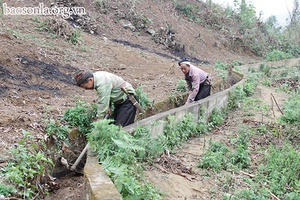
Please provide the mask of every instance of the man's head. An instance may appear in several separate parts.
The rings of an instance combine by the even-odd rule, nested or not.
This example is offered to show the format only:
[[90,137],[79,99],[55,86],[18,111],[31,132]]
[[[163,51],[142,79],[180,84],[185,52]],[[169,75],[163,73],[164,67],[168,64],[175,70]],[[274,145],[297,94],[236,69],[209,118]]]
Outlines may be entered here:
[[184,74],[188,74],[190,70],[190,64],[191,66],[190,61],[188,58],[185,58],[181,60],[178,62],[178,64],[181,70]]
[[75,80],[77,85],[83,88],[88,89],[94,89],[94,78],[93,74],[89,71],[79,70],[81,71],[78,71],[75,75]]

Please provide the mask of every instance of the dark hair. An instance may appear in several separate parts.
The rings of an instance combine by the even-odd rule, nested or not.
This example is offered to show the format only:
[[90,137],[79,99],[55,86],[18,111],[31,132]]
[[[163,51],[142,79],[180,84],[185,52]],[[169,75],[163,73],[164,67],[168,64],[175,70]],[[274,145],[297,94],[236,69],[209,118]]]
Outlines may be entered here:
[[188,58],[185,58],[181,59],[178,63],[179,67],[181,63],[184,62],[190,62],[190,59]]
[[92,73],[89,71],[79,70],[81,71],[78,71],[75,75],[75,80],[77,85],[80,86],[82,84],[86,83],[89,78],[93,78],[94,77]]

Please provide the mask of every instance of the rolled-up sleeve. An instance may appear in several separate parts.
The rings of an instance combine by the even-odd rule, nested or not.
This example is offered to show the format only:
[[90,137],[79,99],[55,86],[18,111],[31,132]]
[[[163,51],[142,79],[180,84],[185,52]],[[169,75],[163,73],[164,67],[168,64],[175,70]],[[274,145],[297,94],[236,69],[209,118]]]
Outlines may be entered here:
[[97,118],[104,118],[109,108],[110,104],[110,96],[112,88],[112,84],[108,83],[102,85],[97,88],[98,97],[97,104]]

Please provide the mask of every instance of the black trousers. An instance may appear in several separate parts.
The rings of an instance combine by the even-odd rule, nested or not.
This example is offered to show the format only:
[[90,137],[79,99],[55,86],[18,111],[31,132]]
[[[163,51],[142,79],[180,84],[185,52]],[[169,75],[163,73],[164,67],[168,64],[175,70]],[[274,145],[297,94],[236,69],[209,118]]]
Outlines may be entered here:
[[121,104],[116,104],[115,107],[113,115],[114,119],[114,124],[119,125],[120,125],[123,127],[124,127],[133,123],[134,123],[136,112],[136,108],[129,99],[127,99]]
[[200,84],[200,88],[199,91],[194,100],[195,101],[202,99],[210,95],[211,85],[209,84]]

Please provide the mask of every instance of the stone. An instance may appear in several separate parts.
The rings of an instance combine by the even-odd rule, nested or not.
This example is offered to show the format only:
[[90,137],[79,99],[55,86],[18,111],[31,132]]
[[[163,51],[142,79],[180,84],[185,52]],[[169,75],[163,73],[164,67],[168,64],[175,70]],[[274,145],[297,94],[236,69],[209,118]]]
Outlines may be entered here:
[[136,29],[134,25],[133,27],[133,25],[130,21],[126,20],[121,20],[119,21],[122,26],[126,29],[130,29],[131,31],[135,31]]

